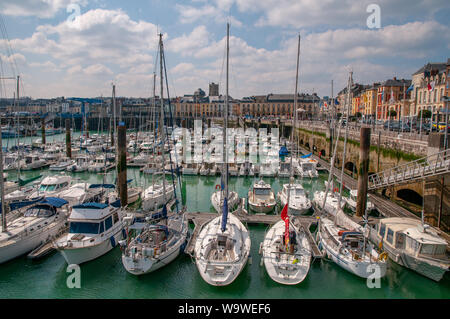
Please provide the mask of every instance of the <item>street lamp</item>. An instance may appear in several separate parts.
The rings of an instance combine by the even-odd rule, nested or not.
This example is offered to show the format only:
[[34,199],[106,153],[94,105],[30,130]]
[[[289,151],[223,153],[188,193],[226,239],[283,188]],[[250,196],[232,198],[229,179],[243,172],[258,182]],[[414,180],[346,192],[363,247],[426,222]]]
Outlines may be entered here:
[[445,151],[448,147],[448,127],[448,114],[449,116],[448,103],[449,97],[445,96],[441,97],[442,101],[445,101],[445,110],[446,114],[445,121],[445,131],[444,146]]

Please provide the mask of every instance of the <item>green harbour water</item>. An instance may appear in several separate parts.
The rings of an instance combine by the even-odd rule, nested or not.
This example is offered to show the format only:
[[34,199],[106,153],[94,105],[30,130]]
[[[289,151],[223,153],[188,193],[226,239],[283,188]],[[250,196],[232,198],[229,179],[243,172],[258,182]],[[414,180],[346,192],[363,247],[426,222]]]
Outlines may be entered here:
[[[450,277],[448,273],[439,283],[433,281],[390,261],[386,276],[381,279],[381,288],[368,288],[365,280],[357,277],[327,260],[316,260],[311,266],[308,276],[301,284],[294,286],[283,286],[272,281],[260,264],[259,245],[263,239],[267,226],[249,226],[252,243],[251,253],[252,261],[231,285],[224,287],[214,287],[207,284],[201,277],[192,259],[187,255],[181,255],[173,262],[155,272],[140,277],[129,274],[122,265],[120,249],[117,247],[105,255],[93,261],[81,265],[81,288],[68,288],[66,282],[69,275],[66,262],[59,253],[54,253],[39,261],[31,261],[24,256],[0,265],[0,298],[198,298],[202,299],[209,298],[274,298],[278,299],[297,298],[303,299],[316,298],[433,298],[450,299]],[[216,187],[220,182],[220,177],[183,176],[182,181],[186,194],[187,211],[215,212],[209,200]],[[229,188],[238,192],[241,197],[245,197],[254,180],[250,177],[229,177]],[[315,190],[324,189],[324,182],[328,176],[324,171],[316,180],[305,179],[301,181],[311,200]],[[128,168],[127,179],[133,179],[131,185],[144,187],[151,182],[151,176],[142,174],[137,168]],[[102,182],[104,175],[87,173],[69,173],[75,178],[92,183]],[[280,190],[281,184],[288,183],[287,179],[263,178],[270,183],[275,193]],[[39,174],[50,175],[58,172],[42,171],[23,172],[22,177],[31,177]],[[106,182],[114,182],[116,170],[111,170],[105,177]],[[8,179],[13,180],[17,177],[14,172],[9,172]],[[62,134],[54,138],[64,138]],[[46,141],[52,141],[51,135]]]

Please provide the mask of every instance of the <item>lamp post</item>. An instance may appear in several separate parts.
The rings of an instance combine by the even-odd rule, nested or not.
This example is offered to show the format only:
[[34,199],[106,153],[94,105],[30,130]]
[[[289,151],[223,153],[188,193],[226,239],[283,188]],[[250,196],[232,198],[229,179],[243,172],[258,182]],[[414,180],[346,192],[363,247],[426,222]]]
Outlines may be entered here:
[[449,97],[443,95],[442,100],[445,101],[445,110],[446,114],[445,121],[445,129],[444,146],[445,151],[448,147],[448,114],[449,116],[448,103]]

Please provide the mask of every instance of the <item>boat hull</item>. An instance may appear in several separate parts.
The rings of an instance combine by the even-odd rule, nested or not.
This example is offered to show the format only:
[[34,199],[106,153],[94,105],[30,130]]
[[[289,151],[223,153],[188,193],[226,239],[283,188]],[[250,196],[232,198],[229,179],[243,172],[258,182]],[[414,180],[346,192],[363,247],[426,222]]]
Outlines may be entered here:
[[115,243],[123,239],[122,227],[115,234],[111,236],[106,240],[98,244],[98,245],[80,248],[57,248],[63,256],[68,264],[81,264],[95,259],[105,254],[114,248],[111,242],[110,237],[114,236]]

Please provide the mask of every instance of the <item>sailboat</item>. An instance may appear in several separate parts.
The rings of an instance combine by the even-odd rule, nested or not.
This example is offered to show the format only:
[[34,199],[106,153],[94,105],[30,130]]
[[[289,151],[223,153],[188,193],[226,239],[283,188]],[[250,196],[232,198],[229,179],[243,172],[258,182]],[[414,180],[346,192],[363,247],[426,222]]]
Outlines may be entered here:
[[[120,242],[122,253],[122,262],[126,270],[133,275],[143,275],[154,271],[166,265],[174,260],[183,250],[186,242],[188,231],[188,224],[184,212],[178,212],[178,202],[177,205],[177,213],[167,218],[167,205],[163,206],[161,221],[156,224],[152,224],[145,222],[137,222],[133,223],[127,227],[128,232],[135,232],[136,236],[128,242],[124,240]],[[164,123],[163,73],[163,65],[165,67],[162,34],[160,34],[159,44],[160,50],[161,91],[160,130],[160,135],[162,143],[161,152],[164,167],[165,158],[163,145],[165,140]],[[162,193],[164,201],[166,201],[166,182],[163,177],[162,188]],[[147,217],[145,221],[150,221],[151,217]]]
[[229,212],[228,205],[228,158],[226,150],[226,131],[228,123],[228,115],[229,109],[228,96],[229,35],[229,24],[227,24],[227,55],[226,88],[223,134],[224,160],[224,168],[221,173],[224,186],[222,190],[224,199],[222,207],[222,214],[214,218],[205,225],[200,232],[195,242],[194,251],[195,262],[198,270],[202,278],[209,284],[215,286],[225,286],[231,284],[241,272],[246,264],[250,253],[251,242],[248,229],[244,225],[236,216]]
[[[148,211],[155,210],[160,207],[165,205],[173,199],[175,191],[175,184],[170,184],[168,185],[166,181],[164,172],[165,166],[165,158],[166,157],[162,156],[162,163],[160,167],[160,172],[153,171],[152,180],[152,184],[144,190],[142,198],[142,207],[144,211]],[[163,122],[160,123],[161,133],[160,151],[163,156],[164,150],[164,146],[163,135],[164,127]],[[155,99],[156,95],[155,91],[156,85],[156,74],[154,74],[153,95],[153,104],[155,108]],[[155,183],[155,179],[159,174],[161,178],[161,181]],[[153,151],[153,163],[158,164],[155,158],[155,151]],[[154,124],[156,121],[156,116],[154,111]],[[157,143],[155,141],[154,145]]]
[[[288,185],[287,199],[281,214],[281,220],[273,225],[266,234],[264,240],[259,247],[262,254],[262,261],[269,276],[275,281],[281,284],[292,285],[301,283],[306,277],[310,268],[311,254],[311,248],[305,232],[299,229],[291,223],[288,213],[291,209],[291,197],[296,194],[291,191],[295,189],[292,182],[293,178],[293,170],[291,170],[290,182]],[[294,106],[294,110],[296,110],[297,102],[298,71],[300,48],[300,34],[299,36],[297,61],[296,84]],[[292,155],[291,157],[291,166],[292,164]],[[291,142],[293,137],[291,134]]]
[[[387,261],[386,255],[378,252],[374,245],[369,242],[367,233],[369,229],[367,221],[367,209],[365,213],[365,226],[364,228],[355,222],[346,215],[341,208],[343,183],[341,183],[338,201],[338,207],[335,212],[333,218],[322,216],[319,221],[318,233],[317,233],[319,245],[325,255],[342,268],[362,278],[367,278],[374,274],[380,278],[385,276],[387,268]],[[333,155],[329,178],[323,201],[322,207],[326,207],[327,195],[333,173],[334,160],[339,139],[337,137],[335,148]],[[350,73],[347,90],[347,104],[346,119],[349,115],[350,93],[352,82],[352,71]],[[345,160],[346,145],[348,133],[348,125],[344,141],[344,149],[343,156]],[[342,167],[341,180],[343,179],[343,169]]]

